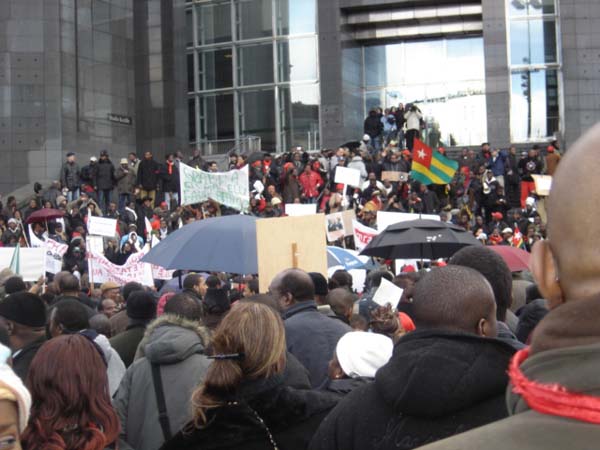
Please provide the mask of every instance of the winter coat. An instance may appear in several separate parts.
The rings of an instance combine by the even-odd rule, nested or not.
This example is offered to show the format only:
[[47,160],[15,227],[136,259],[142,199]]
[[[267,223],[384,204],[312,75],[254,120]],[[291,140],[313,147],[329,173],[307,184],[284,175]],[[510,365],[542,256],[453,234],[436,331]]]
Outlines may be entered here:
[[318,197],[319,193],[318,189],[323,183],[323,182],[320,176],[317,172],[312,171],[309,173],[303,172],[299,177],[299,182],[302,188],[304,195],[308,198],[313,198]]
[[360,156],[354,156],[350,162],[349,162],[347,167],[352,169],[356,169],[360,171],[360,183],[362,184],[367,179],[368,175],[365,164],[363,160]]
[[357,388],[365,385],[365,384],[374,381],[370,378],[342,378],[340,379],[328,380],[321,389],[341,396],[345,396]]
[[98,334],[94,340],[95,343],[102,349],[107,366],[107,375],[110,395],[113,396],[117,390],[125,373],[126,369],[124,364],[116,350],[112,348],[108,339],[104,335]]
[[553,176],[555,172],[560,161],[561,156],[558,152],[554,151],[555,152],[549,152],[546,156],[545,161],[546,159],[546,168],[547,174]]
[[80,174],[80,178],[83,183],[93,187],[95,184],[97,176],[98,167],[98,163],[90,163],[82,168]]
[[190,424],[162,447],[161,450],[207,450],[218,449],[271,450],[275,448],[282,450],[305,450],[313,434],[327,413],[337,403],[337,397],[326,393],[304,390],[298,390],[284,386],[281,375],[277,375],[270,378],[243,382],[226,405],[207,411],[208,424],[205,428],[199,429]]
[[329,362],[333,356],[338,340],[352,329],[341,321],[331,319],[318,312],[315,301],[298,302],[283,313],[287,347],[288,351],[294,355],[310,373],[311,386],[316,387],[321,386],[327,378],[327,370]]
[[409,109],[409,111],[405,113],[404,117],[406,121],[406,126],[407,130],[420,130],[421,128],[420,124],[421,125],[420,121],[423,117],[421,113],[417,111],[410,111]]
[[77,163],[72,163],[66,162],[62,165],[61,172],[61,180],[62,186],[72,191],[72,190],[78,189],[81,183],[80,180],[80,169]]
[[120,194],[130,194],[134,192],[136,181],[136,176],[134,170],[128,166],[126,170],[120,165],[116,170],[115,174],[115,178],[117,181],[117,189]]
[[101,158],[97,165],[96,179],[95,186],[98,190],[109,190],[113,189],[114,185],[115,173],[115,169],[113,163],[109,160],[102,160]]
[[[539,324],[534,336],[533,348],[538,340],[545,341],[547,348],[527,358],[519,367],[527,379],[547,384],[557,383],[571,392],[579,393],[596,398],[600,397],[600,344],[598,340],[597,309],[582,308],[580,315],[572,314],[567,317],[562,316],[559,312],[561,308],[555,308]],[[506,391],[506,403],[510,417],[425,447],[428,450],[472,450],[484,448],[488,450],[524,449],[533,450],[585,450],[597,448],[600,437],[600,425],[560,416],[540,413],[530,408],[525,400],[509,386]]]
[[537,173],[538,175],[542,173],[542,165],[539,159],[534,157],[532,158],[528,157],[519,161],[518,165],[521,176],[521,180],[527,182],[534,182],[532,175]]
[[496,158],[490,157],[487,162],[487,166],[492,172],[494,176],[504,176],[506,168],[507,163],[506,159],[507,155],[505,151],[501,151]]
[[414,331],[402,337],[396,345],[391,360],[376,373],[374,382],[358,388],[346,396],[323,422],[311,443],[310,450],[338,449],[407,450],[504,418],[507,414],[504,402],[504,394],[508,380],[506,371],[514,349],[497,340],[459,332],[422,329]]
[[158,409],[152,376],[152,364],[159,364],[166,408],[173,435],[191,419],[191,394],[202,381],[211,362],[204,354],[209,341],[209,335],[207,329],[199,324],[174,315],[165,314],[153,322],[147,329],[145,335],[144,357],[136,361],[127,371],[113,402],[122,425],[121,438],[137,450],[157,450],[165,440],[158,416]]
[[160,166],[160,177],[162,181],[162,188],[163,192],[178,192],[180,185],[179,170],[175,163],[171,166],[171,173],[169,173],[169,168],[167,163]]
[[370,136],[372,139],[378,137],[383,131],[383,124],[379,116],[375,115],[369,115],[364,122],[364,133]]
[[145,326],[142,324],[136,324],[132,325],[129,325],[125,331],[111,338],[110,341],[111,346],[116,350],[126,367],[129,367],[133,363],[137,348],[145,333]]
[[156,161],[152,159],[148,160],[144,158],[139,164],[137,174],[137,184],[141,186],[144,190],[151,191],[156,189],[159,180],[160,166]]
[[12,361],[12,368],[16,375],[24,382],[27,378],[28,371],[32,361],[40,348],[47,340],[45,336],[43,336],[20,349]]

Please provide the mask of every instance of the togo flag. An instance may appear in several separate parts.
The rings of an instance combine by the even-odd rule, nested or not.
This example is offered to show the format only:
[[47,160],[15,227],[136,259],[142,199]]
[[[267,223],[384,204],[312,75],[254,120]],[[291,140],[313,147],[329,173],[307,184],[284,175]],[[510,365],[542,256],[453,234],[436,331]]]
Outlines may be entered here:
[[413,156],[411,176],[415,180],[427,185],[432,184],[448,184],[453,178],[455,173],[458,168],[458,163],[444,156],[440,153],[431,149],[418,139],[415,138],[413,146]]

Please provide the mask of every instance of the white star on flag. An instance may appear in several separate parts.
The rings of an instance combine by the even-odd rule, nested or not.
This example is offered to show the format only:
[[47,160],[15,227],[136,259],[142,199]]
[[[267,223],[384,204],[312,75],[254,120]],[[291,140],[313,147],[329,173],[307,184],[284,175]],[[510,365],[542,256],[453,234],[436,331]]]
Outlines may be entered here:
[[425,159],[426,155],[427,154],[423,151],[425,150],[420,149],[418,152],[418,155],[419,159]]

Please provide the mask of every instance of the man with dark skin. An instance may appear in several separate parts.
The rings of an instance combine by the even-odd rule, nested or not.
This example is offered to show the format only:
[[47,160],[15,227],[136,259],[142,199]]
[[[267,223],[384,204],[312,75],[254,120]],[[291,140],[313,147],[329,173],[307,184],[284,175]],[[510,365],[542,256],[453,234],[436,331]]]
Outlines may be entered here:
[[[600,421],[588,413],[597,410],[600,402],[600,382],[597,375],[600,370],[600,325],[597,318],[600,313],[600,254],[595,238],[600,232],[600,223],[595,219],[600,206],[600,184],[592,182],[600,169],[600,123],[579,139],[562,160],[553,179],[552,189],[547,201],[548,221],[548,239],[536,243],[532,248],[531,269],[541,294],[551,310],[534,330],[530,348],[517,353],[509,368],[511,383],[507,390],[507,406],[512,417],[425,447],[431,450],[451,450],[484,448],[491,450],[513,448],[555,450],[567,448],[573,450],[595,448],[600,437]],[[547,402],[541,409],[538,392],[544,389],[551,390],[552,394],[546,393]],[[560,396],[560,405],[555,404],[556,396]]]

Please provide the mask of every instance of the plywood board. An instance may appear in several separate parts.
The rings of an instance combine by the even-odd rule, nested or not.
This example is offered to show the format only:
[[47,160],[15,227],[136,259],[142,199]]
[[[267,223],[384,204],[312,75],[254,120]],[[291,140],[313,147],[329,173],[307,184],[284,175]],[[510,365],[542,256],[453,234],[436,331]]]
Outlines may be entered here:
[[326,219],[322,213],[308,216],[286,217],[258,220],[256,224],[257,240],[257,251],[260,292],[267,292],[272,279],[281,271],[294,267],[302,269],[308,272],[320,272],[327,278],[326,234],[324,224]]

